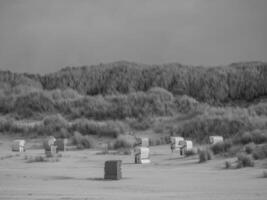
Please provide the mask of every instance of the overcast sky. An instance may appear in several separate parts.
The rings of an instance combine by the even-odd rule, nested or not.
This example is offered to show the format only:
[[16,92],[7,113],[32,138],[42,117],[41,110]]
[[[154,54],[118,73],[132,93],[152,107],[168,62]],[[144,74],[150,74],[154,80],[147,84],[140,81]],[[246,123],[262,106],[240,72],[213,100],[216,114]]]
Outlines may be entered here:
[[173,62],[179,62],[184,64],[203,65],[223,65],[239,61],[267,61],[267,0],[0,0],[0,68],[18,72],[45,73],[56,71],[65,66],[89,65],[124,60],[149,64],[159,64]]

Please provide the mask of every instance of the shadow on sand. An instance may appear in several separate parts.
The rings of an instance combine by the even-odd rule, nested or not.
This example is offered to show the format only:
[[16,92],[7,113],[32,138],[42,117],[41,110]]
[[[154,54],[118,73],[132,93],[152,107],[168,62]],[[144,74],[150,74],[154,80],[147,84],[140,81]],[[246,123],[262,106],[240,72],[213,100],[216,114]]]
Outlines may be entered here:
[[[92,181],[117,181],[115,180],[109,179],[105,179],[101,177],[97,177],[85,178],[72,177],[66,176],[51,176],[53,177],[49,177],[48,179],[57,180],[77,180]],[[123,178],[120,180],[128,179],[130,178]]]

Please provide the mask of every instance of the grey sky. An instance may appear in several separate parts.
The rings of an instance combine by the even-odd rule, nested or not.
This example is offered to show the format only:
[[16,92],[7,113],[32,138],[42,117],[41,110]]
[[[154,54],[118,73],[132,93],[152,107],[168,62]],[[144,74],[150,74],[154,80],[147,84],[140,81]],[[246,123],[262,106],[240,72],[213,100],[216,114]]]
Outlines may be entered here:
[[12,71],[22,72],[41,73],[53,72],[65,66],[88,65],[123,60],[152,64],[159,64],[169,62],[178,62],[186,64],[220,65],[240,61],[267,61],[267,0],[0,0],[0,69],[8,69]]

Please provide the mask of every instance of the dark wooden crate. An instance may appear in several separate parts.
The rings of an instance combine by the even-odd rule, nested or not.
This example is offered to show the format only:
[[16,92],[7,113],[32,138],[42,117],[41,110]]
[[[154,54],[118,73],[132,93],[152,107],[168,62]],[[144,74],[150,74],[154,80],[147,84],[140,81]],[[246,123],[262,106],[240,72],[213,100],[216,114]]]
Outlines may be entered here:
[[120,160],[110,160],[105,162],[105,167],[104,171],[105,171],[104,179],[116,180],[120,180],[122,177],[122,172],[121,167],[122,161]]

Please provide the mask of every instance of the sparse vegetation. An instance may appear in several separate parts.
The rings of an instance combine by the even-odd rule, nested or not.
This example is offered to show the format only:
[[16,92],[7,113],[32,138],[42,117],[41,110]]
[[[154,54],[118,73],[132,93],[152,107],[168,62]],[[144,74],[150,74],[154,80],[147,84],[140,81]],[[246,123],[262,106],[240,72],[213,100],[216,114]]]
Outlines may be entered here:
[[61,157],[63,156],[60,154],[59,154],[54,157],[48,157],[40,155],[36,156],[25,156],[24,159],[25,159],[27,163],[43,162],[59,162]]

